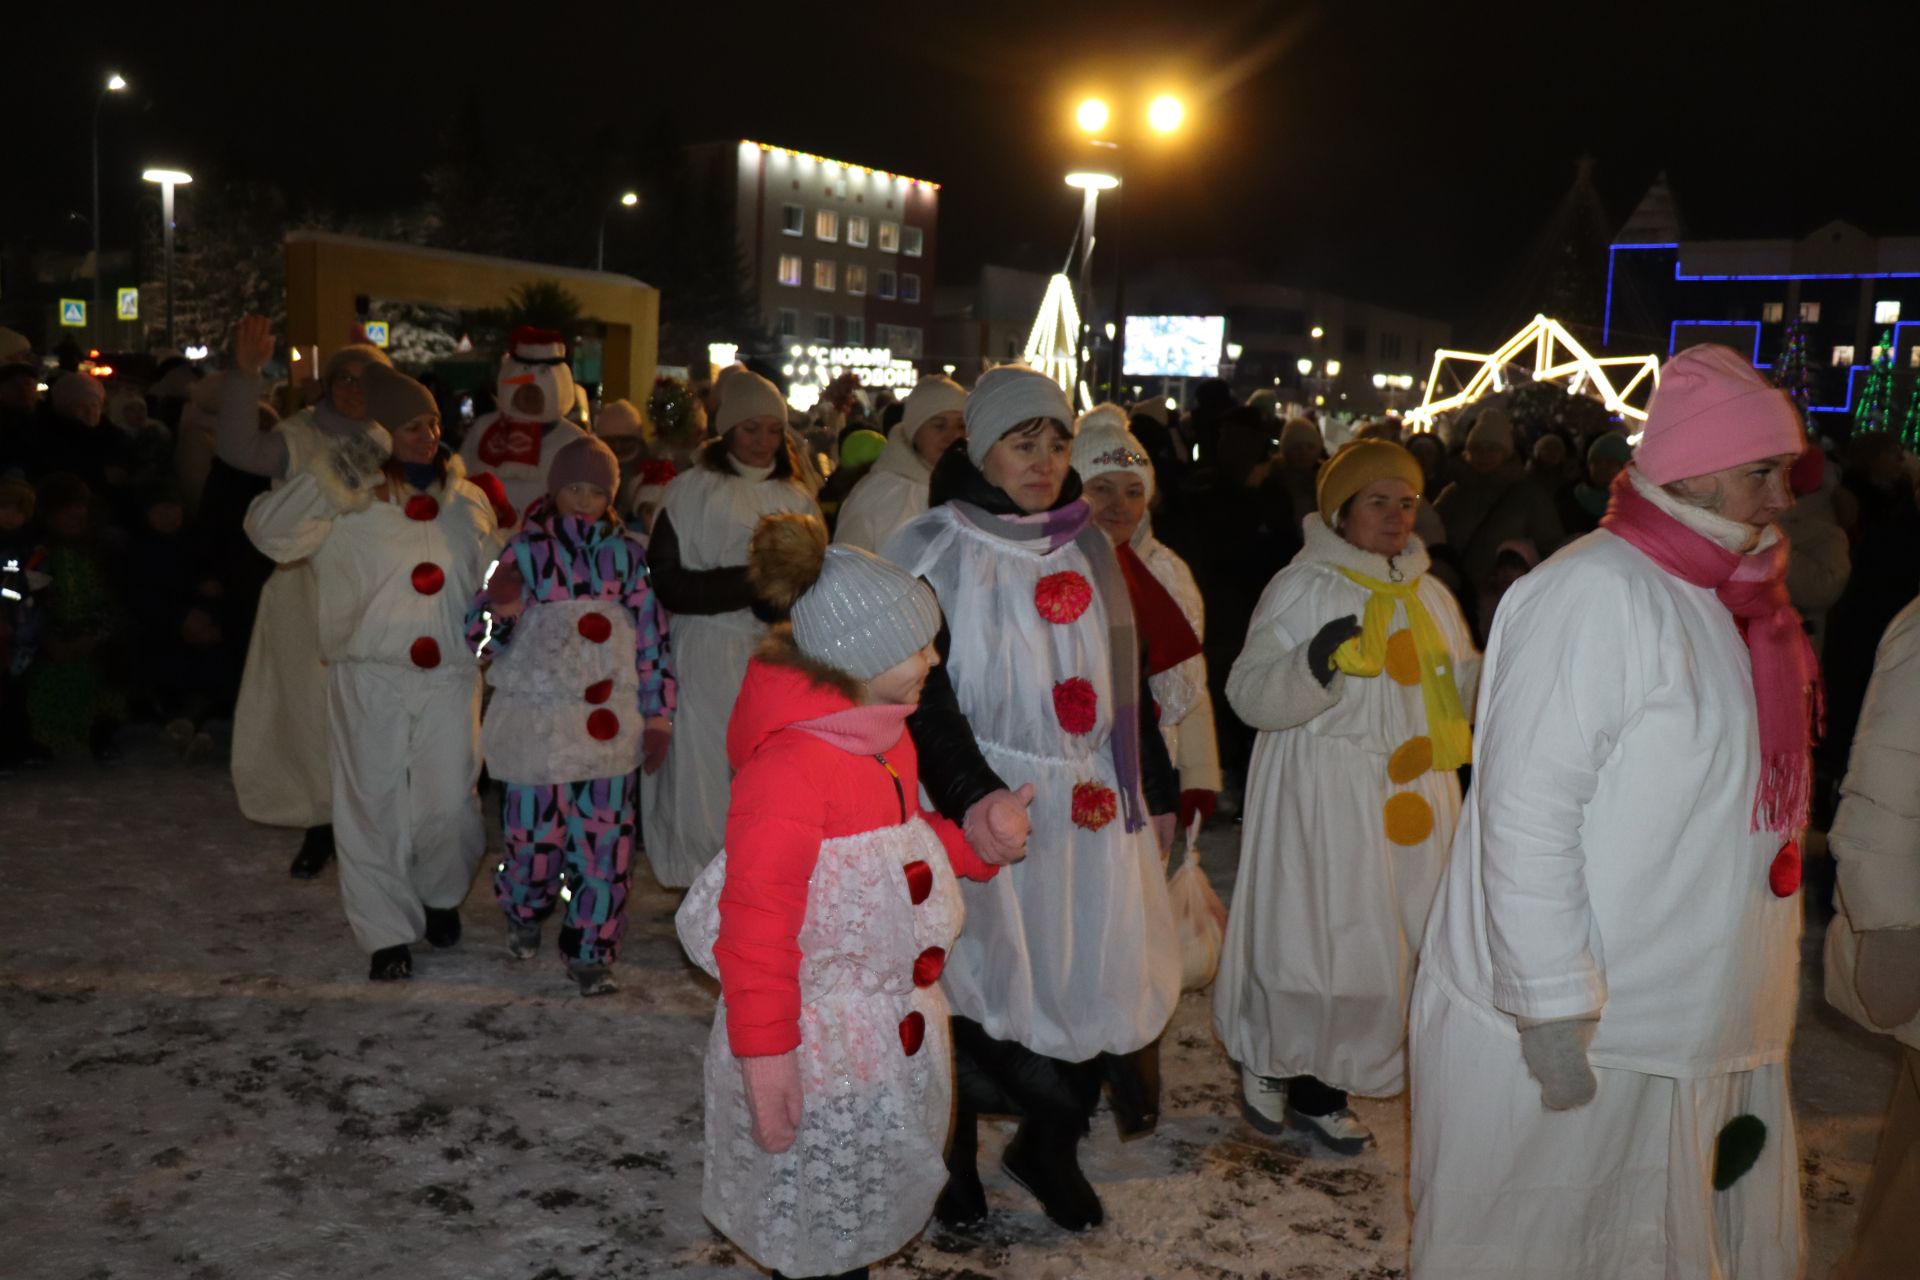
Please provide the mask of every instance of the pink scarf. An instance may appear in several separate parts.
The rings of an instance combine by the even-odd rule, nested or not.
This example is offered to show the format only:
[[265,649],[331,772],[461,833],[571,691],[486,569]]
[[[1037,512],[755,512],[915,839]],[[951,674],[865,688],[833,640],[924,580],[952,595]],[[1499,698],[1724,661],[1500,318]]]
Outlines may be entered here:
[[1692,585],[1711,589],[1737,621],[1749,650],[1763,762],[1753,807],[1752,828],[1794,837],[1807,823],[1810,800],[1810,743],[1820,703],[1816,660],[1798,614],[1792,607],[1784,584],[1790,550],[1784,533],[1768,548],[1743,555],[1724,548],[1668,514],[1634,488],[1629,472],[1623,470],[1615,481],[1602,526],[1636,548],[1666,572]]
[[881,754],[896,747],[906,732],[906,719],[917,709],[914,705],[875,704],[850,706],[810,720],[795,722],[794,727],[850,753],[869,755]]

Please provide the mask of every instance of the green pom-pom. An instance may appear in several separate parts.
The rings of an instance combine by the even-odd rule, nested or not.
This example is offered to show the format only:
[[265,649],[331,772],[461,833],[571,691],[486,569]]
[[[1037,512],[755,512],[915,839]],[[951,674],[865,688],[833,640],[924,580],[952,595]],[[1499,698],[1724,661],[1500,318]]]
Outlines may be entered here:
[[1734,1117],[1720,1132],[1716,1144],[1715,1165],[1712,1183],[1715,1190],[1725,1190],[1747,1173],[1757,1161],[1766,1144],[1767,1132],[1765,1123],[1749,1113]]

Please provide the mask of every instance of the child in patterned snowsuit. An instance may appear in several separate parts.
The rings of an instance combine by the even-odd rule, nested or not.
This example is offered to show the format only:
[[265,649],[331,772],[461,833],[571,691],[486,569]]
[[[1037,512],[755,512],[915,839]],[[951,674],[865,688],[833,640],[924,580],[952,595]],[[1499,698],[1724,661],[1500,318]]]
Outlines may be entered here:
[[636,766],[657,769],[670,738],[676,687],[667,666],[665,625],[651,590],[643,545],[609,508],[619,486],[618,463],[607,445],[589,436],[563,447],[550,466],[548,499],[534,502],[468,611],[468,634],[495,690],[483,724],[482,745],[491,775],[506,783],[504,809],[506,852],[493,881],[507,919],[509,952],[522,960],[536,954],[543,920],[558,897],[566,903],[559,947],[584,996],[614,991],[610,975],[624,927],[635,832]]

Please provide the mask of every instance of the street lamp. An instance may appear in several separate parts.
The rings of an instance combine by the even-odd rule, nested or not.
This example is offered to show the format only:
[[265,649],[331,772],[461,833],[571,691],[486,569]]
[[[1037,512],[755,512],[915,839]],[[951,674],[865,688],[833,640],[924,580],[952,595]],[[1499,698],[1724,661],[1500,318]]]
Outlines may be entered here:
[[93,262],[91,310],[88,331],[94,345],[98,345],[98,326],[100,322],[101,292],[100,282],[101,268],[100,194],[99,171],[99,125],[101,108],[110,94],[124,91],[128,86],[126,80],[117,73],[111,73],[97,98],[92,120],[92,224]]
[[1184,119],[1184,106],[1176,97],[1163,94],[1153,99],[1148,108],[1148,119],[1151,126],[1157,133],[1170,134],[1178,130]]
[[163,195],[163,247],[165,290],[165,340],[169,349],[175,346],[174,309],[174,282],[175,186],[191,184],[191,175],[178,169],[146,169],[142,175],[143,179],[161,185]]
[[1297,360],[1296,365],[1297,370],[1303,377],[1311,374],[1313,367],[1313,360],[1304,357]]
[[1076,120],[1082,130],[1090,134],[1097,133],[1105,128],[1110,118],[1109,108],[1105,102],[1096,98],[1090,98],[1080,104],[1076,112]]
[[[604,209],[599,224],[596,258],[596,270],[604,270],[605,231],[609,209]],[[631,209],[639,203],[639,196],[631,190],[620,195],[618,202],[620,206]]]

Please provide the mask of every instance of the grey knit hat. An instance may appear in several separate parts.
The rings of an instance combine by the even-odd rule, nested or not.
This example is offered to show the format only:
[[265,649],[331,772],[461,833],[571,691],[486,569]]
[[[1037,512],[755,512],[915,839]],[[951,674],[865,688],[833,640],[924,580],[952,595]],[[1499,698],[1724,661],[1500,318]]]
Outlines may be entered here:
[[831,546],[827,551],[818,580],[792,607],[791,620],[795,641],[803,654],[866,682],[906,660],[933,640],[941,623],[940,608],[929,586],[888,561],[854,546]]
[[749,542],[748,577],[759,597],[787,611],[795,643],[803,655],[865,682],[906,660],[934,639],[942,618],[934,593],[926,584],[889,561],[852,546],[828,546],[825,526],[817,517],[781,512],[763,518]]
[[977,467],[983,465],[987,453],[998,440],[1020,423],[1040,418],[1055,420],[1071,433],[1075,419],[1064,389],[1043,373],[1024,365],[997,366],[980,376],[964,405],[968,454]]

